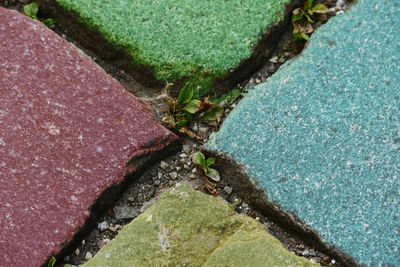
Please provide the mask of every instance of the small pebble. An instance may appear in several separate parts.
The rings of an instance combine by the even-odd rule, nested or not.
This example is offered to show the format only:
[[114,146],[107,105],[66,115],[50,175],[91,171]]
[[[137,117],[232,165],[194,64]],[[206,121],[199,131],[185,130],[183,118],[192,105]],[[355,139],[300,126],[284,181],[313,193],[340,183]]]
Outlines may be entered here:
[[154,182],[154,186],[158,186],[156,187],[160,186],[161,182],[159,179],[156,179]]
[[80,252],[81,251],[77,248],[75,251],[75,255],[78,256],[79,256]]
[[333,258],[331,261],[331,264],[335,264],[336,262]]
[[158,179],[161,179],[162,177],[162,173],[160,172],[158,172]]
[[183,145],[183,151],[187,154],[189,154],[191,152],[191,148],[190,145]]
[[309,254],[309,250],[308,249],[304,250],[301,254],[303,256],[308,256]]
[[97,243],[97,247],[100,249],[101,249],[105,246],[105,242],[103,240],[99,240]]
[[177,166],[175,169],[177,170],[175,171],[180,171],[181,169],[182,168]]
[[226,186],[225,185],[224,190],[227,194],[231,194],[233,190],[234,189],[228,186]]
[[187,154],[183,153],[182,152],[179,156],[179,157],[184,158],[188,157],[187,156]]
[[87,241],[83,240],[82,241],[82,245],[85,245],[85,242]]
[[199,127],[199,131],[202,133],[206,133],[207,132],[209,128],[207,127]]
[[259,79],[255,79],[255,83],[258,84],[262,83],[261,82],[261,80]]
[[173,172],[169,174],[170,178],[173,180],[175,180],[177,177],[177,173],[175,172]]
[[64,262],[68,263],[70,260],[70,256],[65,256],[63,260],[64,260]]
[[92,254],[89,252],[87,252],[85,256],[85,260],[87,261],[93,258]]
[[194,174],[190,174],[189,177],[191,179],[196,179],[196,175]]
[[109,225],[108,225],[107,221],[103,221],[102,223],[98,224],[98,229],[102,232],[107,229],[108,229]]
[[163,161],[160,162],[160,167],[165,170],[167,169],[169,165],[165,162]]
[[277,63],[278,61],[278,56],[277,58],[276,56],[271,58],[268,60],[272,63]]
[[184,169],[189,170],[191,168],[189,166],[185,164],[183,167]]

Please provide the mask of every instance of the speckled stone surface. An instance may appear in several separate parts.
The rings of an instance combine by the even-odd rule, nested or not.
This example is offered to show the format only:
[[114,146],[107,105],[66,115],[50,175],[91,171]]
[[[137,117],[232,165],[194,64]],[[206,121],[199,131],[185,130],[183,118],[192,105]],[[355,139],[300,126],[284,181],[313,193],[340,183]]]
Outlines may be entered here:
[[240,0],[234,1],[216,0],[212,1],[204,0],[169,0],[143,1],[123,0],[119,1],[101,0],[55,0],[64,8],[77,14],[78,19],[96,31],[100,32],[105,38],[117,47],[125,47],[127,51],[134,59],[134,63],[153,67],[155,77],[161,80],[175,81],[180,78],[191,77],[200,73],[206,73],[212,77],[219,76],[227,73],[229,69],[237,67],[242,60],[250,56],[262,33],[266,32],[268,27],[276,25],[278,21],[283,18],[285,6],[291,0]]
[[136,167],[126,163],[131,159],[161,149],[171,143],[177,137],[155,122],[152,115],[137,98],[130,94],[115,80],[108,75],[73,46],[58,36],[43,24],[13,11],[0,8],[0,202],[0,266],[40,266],[50,256],[60,250],[63,243],[69,241],[77,229],[83,225],[89,213],[89,208],[105,189],[111,185],[120,183],[127,172]]
[[312,36],[310,44],[300,56],[286,64],[266,82],[250,91],[229,116],[218,133],[211,136],[205,148],[224,153],[247,167],[248,175],[259,183],[259,187],[265,190],[269,201],[278,203],[285,212],[293,212],[310,228],[318,231],[320,237],[331,245],[336,246],[359,262],[371,266],[400,266],[400,15],[400,5],[399,1],[359,0],[349,11],[332,19]]
[[210,196],[194,190],[183,184],[178,184],[163,194],[154,205],[124,228],[113,241],[106,246],[91,260],[82,266],[90,267],[171,266],[260,266],[289,266],[293,267],[310,266],[320,266],[312,263],[307,259],[299,257],[290,252],[275,238],[265,231],[265,226],[251,218],[234,212],[234,208],[220,198]]

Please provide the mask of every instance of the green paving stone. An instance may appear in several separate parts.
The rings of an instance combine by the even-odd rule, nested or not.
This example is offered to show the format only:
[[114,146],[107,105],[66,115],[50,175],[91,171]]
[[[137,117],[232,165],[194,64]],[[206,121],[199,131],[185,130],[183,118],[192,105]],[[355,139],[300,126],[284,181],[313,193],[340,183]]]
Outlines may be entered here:
[[94,266],[98,267],[105,266],[205,266],[316,266],[306,259],[296,256],[283,247],[278,240],[271,236],[264,230],[265,226],[246,216],[235,213],[233,208],[220,198],[213,197],[194,190],[183,184],[178,184],[163,194],[154,205],[124,228],[114,240],[100,251],[94,258],[83,266],[87,267]]
[[285,6],[291,0],[237,0],[233,1],[219,0],[168,0],[146,1],[122,0],[118,1],[110,0],[55,0],[65,9],[76,13],[79,20],[87,25],[92,29],[99,32],[110,42],[117,47],[124,47],[129,55],[133,57],[134,63],[154,67],[154,74],[157,79],[172,81],[180,78],[197,77],[201,72],[208,73],[211,79],[226,74],[229,70],[238,66],[242,60],[250,56],[261,35],[283,18]]
[[265,189],[269,201],[278,203],[285,212],[292,212],[311,229],[316,230],[324,241],[339,248],[358,262],[371,266],[400,266],[400,5],[400,1],[359,0],[349,11],[332,19],[312,36],[310,44],[300,56],[286,64],[266,82],[250,91],[223,124],[219,132],[211,136],[205,149],[222,152],[245,165],[249,176],[258,182],[259,189]]

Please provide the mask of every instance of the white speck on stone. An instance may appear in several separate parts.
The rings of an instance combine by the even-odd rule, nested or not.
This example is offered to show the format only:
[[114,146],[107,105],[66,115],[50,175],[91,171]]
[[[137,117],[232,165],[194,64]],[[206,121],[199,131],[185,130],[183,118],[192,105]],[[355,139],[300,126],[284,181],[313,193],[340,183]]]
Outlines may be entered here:
[[295,105],[290,108],[294,111],[295,111],[299,108],[297,107],[299,106]]
[[78,199],[73,195],[70,197],[72,201],[77,201]]
[[106,253],[105,256],[106,259],[109,259],[111,255],[109,254],[111,253]]
[[61,131],[60,131],[59,127],[58,129],[55,125],[49,125],[48,128],[48,133],[51,135],[59,135]]
[[97,152],[101,153],[103,150],[104,149],[100,146],[99,146],[96,148]]
[[146,219],[147,223],[148,222],[152,221],[152,215],[150,214]]
[[0,136],[0,146],[5,146],[6,144]]

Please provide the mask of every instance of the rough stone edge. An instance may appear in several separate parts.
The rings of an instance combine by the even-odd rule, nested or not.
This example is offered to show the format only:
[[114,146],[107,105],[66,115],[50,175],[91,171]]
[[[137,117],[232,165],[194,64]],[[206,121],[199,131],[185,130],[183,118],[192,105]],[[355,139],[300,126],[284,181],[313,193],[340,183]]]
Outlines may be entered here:
[[95,201],[93,205],[89,208],[90,214],[86,219],[82,227],[77,229],[70,241],[62,244],[59,252],[50,256],[42,266],[43,267],[47,267],[49,262],[52,257],[56,257],[56,261],[60,261],[67,255],[77,246],[80,244],[81,240],[93,230],[96,222],[120,197],[130,185],[134,183],[144,172],[148,167],[171,154],[176,152],[180,149],[181,141],[172,134],[171,134],[168,139],[164,144],[164,149],[153,151],[144,155],[138,156],[130,160],[127,164],[127,170],[123,177],[122,181],[118,184],[114,183],[101,193],[101,194]]
[[256,181],[251,179],[247,173],[244,165],[236,163],[230,156],[225,155],[222,153],[209,150],[202,147],[202,149],[206,157],[210,157],[211,156],[216,158],[215,168],[219,171],[221,177],[231,185],[235,190],[239,197],[245,201],[258,211],[279,225],[283,229],[289,233],[299,237],[301,239],[310,245],[314,246],[322,252],[340,261],[345,267],[364,266],[360,264],[353,258],[336,247],[328,244],[320,238],[317,231],[309,229],[295,214],[282,211],[278,204],[273,202],[270,202],[265,191],[259,188]]
[[[131,56],[124,52],[125,49],[116,47],[106,40],[100,33],[90,29],[86,24],[79,22],[76,15],[73,11],[69,11],[60,6],[55,0],[36,0],[40,7],[38,12],[47,17],[56,18],[59,27],[85,47],[93,51],[107,62],[117,66],[123,69],[129,73],[139,82],[148,87],[162,89],[165,85],[164,81],[158,80],[153,76],[153,67],[142,65],[133,65]],[[231,70],[224,76],[215,79],[213,85],[218,95],[228,91],[247,78],[261,67],[264,61],[270,56],[277,45],[281,36],[286,32],[289,26],[292,11],[303,4],[306,0],[291,0],[285,7],[284,16],[278,23],[268,29],[262,36],[253,50],[252,55],[248,58],[243,60],[236,68]],[[169,89],[172,96],[177,96],[187,79],[181,79],[174,82],[174,86]]]

